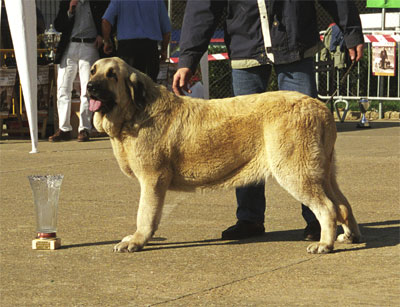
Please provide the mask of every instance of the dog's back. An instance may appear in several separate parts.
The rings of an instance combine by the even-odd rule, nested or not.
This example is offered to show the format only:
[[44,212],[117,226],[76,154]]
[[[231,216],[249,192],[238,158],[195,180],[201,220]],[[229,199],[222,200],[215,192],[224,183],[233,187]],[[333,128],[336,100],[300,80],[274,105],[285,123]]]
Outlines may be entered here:
[[[294,92],[286,92],[282,91],[213,100],[202,100],[186,98],[175,113],[175,119],[168,130],[169,145],[175,173],[171,188],[176,189],[186,189],[192,186],[211,187],[241,186],[260,181],[264,181],[276,164],[275,157],[279,156],[283,159],[292,155],[293,151],[299,152],[298,146],[302,146],[301,139],[311,137],[317,140],[321,138],[323,133],[327,133],[327,150],[332,152],[336,132],[333,118],[326,106],[320,102],[307,96]],[[326,146],[318,142],[313,142],[318,146]],[[311,131],[313,131],[311,136],[307,136]]]

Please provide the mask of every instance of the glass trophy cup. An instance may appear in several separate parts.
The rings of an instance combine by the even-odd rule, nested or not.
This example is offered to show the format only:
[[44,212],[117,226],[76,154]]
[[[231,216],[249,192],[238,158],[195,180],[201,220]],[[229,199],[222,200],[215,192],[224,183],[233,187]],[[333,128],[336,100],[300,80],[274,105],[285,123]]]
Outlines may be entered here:
[[37,234],[36,238],[32,242],[32,248],[40,250],[53,250],[59,248],[61,245],[61,239],[56,237],[57,225],[57,217],[59,194],[64,175],[45,175],[43,176],[33,175],[28,177],[33,194],[35,207],[37,230],[36,228]]
[[359,123],[357,125],[358,128],[371,128],[369,122],[366,117],[366,113],[370,106],[370,103],[368,99],[367,98],[363,98],[359,100],[359,106],[361,113],[361,119]]
[[57,47],[61,37],[61,33],[56,31],[53,26],[54,25],[50,24],[50,28],[44,32],[43,36],[43,40],[46,46],[47,50],[47,55],[46,55],[49,61],[53,62],[54,60],[55,55],[55,51]]

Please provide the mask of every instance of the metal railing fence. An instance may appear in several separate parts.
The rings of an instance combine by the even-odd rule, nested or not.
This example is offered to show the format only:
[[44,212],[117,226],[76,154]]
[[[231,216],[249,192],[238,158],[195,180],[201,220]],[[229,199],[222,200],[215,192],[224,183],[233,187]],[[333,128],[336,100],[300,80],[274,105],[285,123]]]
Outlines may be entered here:
[[[400,35],[393,31],[364,31],[364,35],[366,43],[363,59],[357,63],[342,83],[342,77],[346,72],[347,68],[339,69],[334,67],[322,72],[317,71],[316,76],[318,93],[318,97],[322,100],[327,100],[331,98],[332,93],[336,90],[333,100],[334,105],[341,103],[345,104],[345,111],[348,109],[349,101],[356,101],[365,98],[371,101],[379,101],[379,118],[383,118],[383,103],[386,101],[393,101],[399,104],[400,111],[400,80],[399,76],[400,72],[400,55],[399,51]],[[374,50],[373,46],[373,42],[392,43],[394,51],[387,66],[394,74],[394,76],[375,75],[374,72],[379,64],[381,65],[373,54]],[[319,68],[320,58],[321,54],[317,53],[315,66]],[[322,36],[325,33],[321,32]]]

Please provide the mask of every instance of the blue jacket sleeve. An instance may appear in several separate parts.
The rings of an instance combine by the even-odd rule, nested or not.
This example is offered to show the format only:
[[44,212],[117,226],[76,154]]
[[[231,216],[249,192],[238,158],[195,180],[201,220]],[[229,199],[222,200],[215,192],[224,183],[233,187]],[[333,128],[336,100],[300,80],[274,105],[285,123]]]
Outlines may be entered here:
[[350,0],[342,1],[344,0],[319,0],[319,2],[323,7],[330,15],[338,26],[342,30],[347,48],[352,48],[360,44],[364,43],[364,39],[362,29],[359,13],[355,5],[354,1]]
[[226,1],[222,1],[204,0],[200,1],[196,0],[188,0],[186,6],[180,40],[180,54],[178,68],[187,67],[194,73],[202,56],[207,49],[208,45],[217,25],[220,20],[223,10],[226,5]]

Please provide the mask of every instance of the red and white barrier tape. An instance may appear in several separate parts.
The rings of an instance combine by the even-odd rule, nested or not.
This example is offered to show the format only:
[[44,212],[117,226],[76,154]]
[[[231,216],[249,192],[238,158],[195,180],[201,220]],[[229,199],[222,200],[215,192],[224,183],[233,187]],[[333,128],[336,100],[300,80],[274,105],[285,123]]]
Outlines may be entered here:
[[364,37],[364,39],[366,43],[377,42],[400,42],[400,35],[398,34],[384,34],[380,35],[374,34],[376,35],[369,34],[365,34]]
[[[384,34],[380,35],[376,34],[364,34],[364,39],[366,43],[379,42],[395,42],[399,43],[400,41],[400,34]],[[230,59],[227,53],[219,53],[217,54],[212,54],[208,55],[208,61],[226,60]],[[170,59],[170,63],[176,63],[180,62],[178,57],[173,57],[171,58]],[[223,42],[223,39],[218,39],[218,42]],[[323,40],[323,35],[321,35],[321,40]]]
[[[400,35],[398,34],[364,34],[364,37],[365,43],[380,42],[385,42],[383,43],[390,42],[395,42],[399,43],[400,41]],[[324,37],[325,36],[321,35],[320,34],[320,38],[322,42]]]

